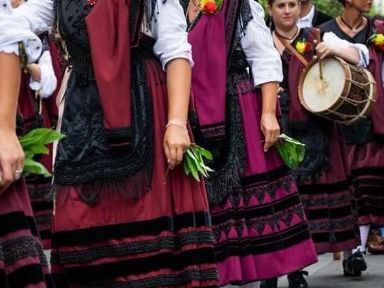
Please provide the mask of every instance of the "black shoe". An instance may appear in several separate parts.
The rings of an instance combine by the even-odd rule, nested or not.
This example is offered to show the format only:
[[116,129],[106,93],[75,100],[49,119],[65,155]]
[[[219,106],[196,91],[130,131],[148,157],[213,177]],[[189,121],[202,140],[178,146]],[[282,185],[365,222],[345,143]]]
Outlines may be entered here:
[[288,275],[289,288],[308,288],[308,284],[304,278],[304,274],[306,276],[308,276],[308,272],[306,271],[298,271]]
[[355,271],[349,267],[348,262],[348,260],[343,260],[342,264],[343,266],[343,270],[344,276],[351,277],[358,277],[362,275],[362,272],[360,271]]
[[273,278],[271,279],[265,280],[260,283],[260,288],[277,288],[277,286],[278,278]]
[[354,253],[347,259],[349,260],[343,260],[343,265],[344,275],[347,276],[351,276],[358,277],[362,275],[362,271],[364,271],[367,269],[367,265],[362,252],[358,251]]
[[362,252],[358,251],[354,253],[353,253],[349,259],[348,258],[350,268],[356,271],[363,271],[367,270],[367,265]]

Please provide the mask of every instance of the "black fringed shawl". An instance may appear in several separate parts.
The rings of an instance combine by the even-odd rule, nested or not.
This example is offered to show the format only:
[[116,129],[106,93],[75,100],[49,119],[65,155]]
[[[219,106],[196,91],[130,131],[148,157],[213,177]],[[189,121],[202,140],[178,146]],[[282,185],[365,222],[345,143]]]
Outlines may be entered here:
[[[225,0],[218,15],[201,15],[189,28],[190,33],[189,38],[192,45],[195,64],[192,79],[192,92],[193,106],[196,111],[190,115],[197,115],[195,123],[192,123],[196,134],[197,142],[214,153],[214,161],[210,164],[215,171],[206,180],[206,185],[211,203],[219,203],[226,199],[228,195],[236,192],[240,186],[240,177],[243,172],[245,164],[245,152],[240,111],[238,101],[238,93],[235,79],[250,79],[243,64],[237,72],[238,55],[243,59],[245,54],[239,52],[239,40],[246,32],[246,28],[252,18],[252,13],[249,0]],[[188,5],[188,1],[180,1],[186,12]],[[236,72],[231,71],[235,67]]]

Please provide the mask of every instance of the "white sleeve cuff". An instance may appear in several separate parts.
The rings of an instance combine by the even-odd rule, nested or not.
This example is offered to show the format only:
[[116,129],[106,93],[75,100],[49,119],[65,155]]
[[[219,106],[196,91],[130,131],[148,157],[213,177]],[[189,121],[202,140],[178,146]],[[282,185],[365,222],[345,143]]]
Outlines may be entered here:
[[34,81],[32,77],[31,76],[30,84],[30,88],[34,90],[38,90],[39,91],[39,95],[43,98],[47,98],[51,96],[54,92],[56,88],[57,84],[57,80],[53,69],[51,56],[49,51],[47,50],[45,51],[44,51],[38,62],[41,72],[41,80],[40,82]]
[[30,30],[30,26],[27,20],[23,17],[14,13],[13,13],[12,9],[8,0],[0,0],[0,52],[9,53],[13,53],[19,55],[18,43],[23,42],[28,59],[28,61],[31,63],[37,60],[41,53],[42,47],[40,39]]

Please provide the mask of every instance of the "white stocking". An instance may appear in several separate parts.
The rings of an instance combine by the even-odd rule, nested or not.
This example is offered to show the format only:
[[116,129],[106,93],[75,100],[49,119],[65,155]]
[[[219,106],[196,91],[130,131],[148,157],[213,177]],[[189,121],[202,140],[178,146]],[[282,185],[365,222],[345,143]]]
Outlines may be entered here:
[[359,226],[361,241],[361,245],[357,247],[357,248],[353,250],[353,254],[354,253],[358,250],[362,251],[360,252],[365,252],[366,245],[369,232],[370,228],[370,225],[362,225],[360,226]]

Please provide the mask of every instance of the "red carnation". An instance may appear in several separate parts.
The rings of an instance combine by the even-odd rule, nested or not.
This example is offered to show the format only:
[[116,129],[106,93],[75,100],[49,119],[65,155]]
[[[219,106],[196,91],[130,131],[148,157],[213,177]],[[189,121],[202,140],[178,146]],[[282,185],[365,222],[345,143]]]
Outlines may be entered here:
[[310,43],[306,43],[305,47],[304,52],[310,52],[312,47],[311,48],[311,44]]
[[214,14],[216,13],[218,8],[216,3],[213,1],[212,1],[205,3],[205,4],[203,8],[205,13],[210,14]]
[[384,44],[382,45],[375,45],[379,51],[380,50],[382,52],[384,52]]

